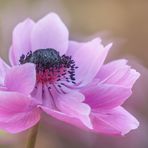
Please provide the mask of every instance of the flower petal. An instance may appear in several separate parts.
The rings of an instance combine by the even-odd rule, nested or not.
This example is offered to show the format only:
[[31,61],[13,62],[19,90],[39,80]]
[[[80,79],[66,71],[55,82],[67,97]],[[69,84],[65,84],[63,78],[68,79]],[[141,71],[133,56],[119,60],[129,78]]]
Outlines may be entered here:
[[128,61],[125,59],[118,59],[120,60],[116,60],[106,64],[101,67],[97,75],[96,74],[96,78],[98,78],[102,80],[106,79],[106,78],[116,71],[122,67],[126,66],[126,65]]
[[7,71],[8,71],[10,67],[4,62],[6,61],[3,61],[0,57],[0,85],[3,85],[4,83],[5,76]]
[[9,54],[9,58],[12,65],[14,65],[19,64],[19,60],[20,58],[23,54],[26,55],[30,50],[31,52],[31,47],[30,40],[31,32],[34,26],[34,22],[30,19],[26,19],[26,20],[18,24],[15,28],[13,32],[12,46],[11,46]]
[[68,31],[66,27],[59,17],[55,13],[51,13],[49,14],[37,22],[37,23],[34,28],[32,32],[31,40],[32,44],[32,50],[34,51],[38,49],[52,48],[55,49],[60,52],[61,55],[65,54],[67,50],[68,46]]
[[122,107],[118,107],[111,110],[101,111],[103,112],[98,111],[98,113],[96,112],[92,113],[91,117],[93,125],[94,131],[96,132],[112,134],[117,134],[124,135],[128,133],[131,130],[138,128],[139,124],[139,123],[135,117],[133,116],[123,108]]
[[15,119],[7,122],[0,122],[0,128],[1,128],[9,132],[10,133],[18,133],[26,130],[32,127],[39,122],[40,118],[40,113],[39,109],[34,109],[34,110],[17,115],[12,119]]
[[0,92],[0,121],[5,121],[10,120],[10,117],[18,113],[23,112],[27,109],[30,103],[30,100],[26,97],[25,96],[20,94],[20,93],[15,92],[1,91]]
[[[69,44],[68,49],[66,54],[69,56],[73,56],[77,50],[78,50],[88,42],[79,42],[73,41],[69,41]],[[100,44],[102,40],[101,39],[101,38],[97,38],[97,40]]]
[[30,94],[33,90],[35,86],[36,80],[36,74],[35,65],[30,63],[28,63],[23,65],[17,66],[16,66],[12,68],[7,72],[5,80],[5,84],[8,90],[11,91],[15,91],[20,92],[24,94]]
[[100,43],[100,39],[95,39],[91,41],[84,44],[74,53],[73,58],[75,62],[76,66],[78,66],[78,69],[76,71],[76,80],[81,83],[86,84],[90,82],[96,75],[103,63],[112,44],[110,44],[105,47]]
[[101,84],[103,85],[99,85],[87,87],[81,90],[81,91],[85,96],[85,103],[86,103],[91,106],[92,109],[99,108],[107,109],[111,109],[120,105],[132,94],[131,89],[120,86],[114,85],[105,85]]
[[130,66],[126,65],[127,61],[127,60],[122,59],[124,60],[117,60],[107,64],[103,66],[102,67],[96,77],[100,79],[101,83],[113,84],[120,85],[125,87],[132,88],[133,85],[138,78],[139,78],[140,74],[135,70],[130,68]]
[[[76,98],[75,97],[75,96],[79,97],[77,92],[77,94],[76,95],[72,94],[63,95],[58,98],[57,98],[56,102],[56,106],[58,110],[59,111],[53,111],[47,108],[43,107],[42,108],[43,110],[52,116],[59,119],[69,123],[73,123],[72,122],[74,119],[74,123],[79,124],[79,127],[83,122],[83,126],[84,125],[89,128],[93,128],[92,127],[89,116],[90,112],[90,108],[87,104],[83,103],[82,102],[82,94],[80,95],[80,99]],[[79,123],[78,121],[79,119]]]
[[23,131],[31,127],[37,123],[39,121],[40,117],[40,112],[38,108],[36,108],[35,102],[31,102],[34,101],[21,94],[16,92],[14,92],[0,91],[0,128],[6,130],[11,133],[15,133]]
[[[54,110],[44,106],[40,106],[42,110],[48,114],[49,115],[57,119],[72,125],[77,126],[75,127],[86,129],[86,125],[85,127],[84,124],[77,118],[69,116],[67,114]],[[92,129],[92,124],[91,127]]]
[[69,116],[77,118],[82,121],[83,124],[89,128],[92,128],[92,126],[90,122],[89,116],[90,112],[90,108],[87,104],[80,102],[77,101],[75,97],[74,99],[73,96],[69,95],[61,95],[63,96],[59,97],[57,108],[61,110],[61,112],[62,112],[68,115]]

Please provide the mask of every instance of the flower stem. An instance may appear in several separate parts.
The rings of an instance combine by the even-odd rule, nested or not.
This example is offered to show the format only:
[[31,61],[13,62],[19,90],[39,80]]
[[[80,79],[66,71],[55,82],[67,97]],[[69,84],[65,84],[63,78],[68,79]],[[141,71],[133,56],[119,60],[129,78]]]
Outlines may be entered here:
[[38,131],[39,123],[35,125],[31,130],[29,134],[28,141],[26,147],[27,148],[35,148],[35,145]]

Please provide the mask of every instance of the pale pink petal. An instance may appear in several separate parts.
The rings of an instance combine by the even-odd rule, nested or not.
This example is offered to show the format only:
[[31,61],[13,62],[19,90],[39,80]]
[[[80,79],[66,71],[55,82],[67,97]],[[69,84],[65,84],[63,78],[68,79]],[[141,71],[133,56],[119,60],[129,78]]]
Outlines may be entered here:
[[[44,112],[46,112],[46,113],[54,118],[55,118],[61,121],[75,126],[82,129],[89,130],[90,128],[86,127],[82,122],[82,121],[77,118],[69,116],[67,114],[54,110],[47,107],[41,106],[43,107],[41,107]],[[91,127],[92,130],[92,125]]]
[[138,128],[139,124],[139,123],[135,117],[131,115],[131,114],[121,107],[120,106],[111,110],[97,111],[92,113],[91,116],[92,121],[94,130],[96,132],[112,134],[117,134],[124,135],[128,133],[131,130]]
[[89,104],[93,109],[97,108],[110,109],[116,107],[120,105],[132,94],[131,89],[120,86],[114,85],[106,85],[101,84],[103,85],[99,85],[87,87],[81,90],[81,91],[85,96],[85,103]]
[[134,69],[130,69],[127,75],[126,75],[121,79],[120,80],[119,82],[118,80],[118,85],[123,85],[121,86],[132,88],[137,79],[140,77],[140,73],[138,72]]
[[59,17],[54,13],[51,13],[49,14],[40,20],[38,21],[33,30],[31,38],[32,46],[32,50],[34,51],[38,49],[52,48],[60,52],[60,55],[62,55],[66,53],[68,46],[68,35],[69,37],[68,31],[66,27]]
[[[70,119],[75,120],[80,120],[81,123],[89,128],[93,128],[92,127],[89,116],[90,112],[90,107],[86,104],[82,102],[84,100],[84,96],[81,94],[77,92],[78,93],[67,94],[59,96],[55,101],[56,107],[58,111],[52,111],[52,110],[41,107],[49,114],[51,114],[51,116],[54,116],[59,119],[62,119],[63,116],[63,121],[64,121],[68,122],[68,118],[70,123],[71,123]],[[59,112],[59,115],[56,113]],[[53,112],[53,115],[52,113]]]
[[10,119],[12,118],[13,119],[6,122],[0,122],[0,128],[4,129],[5,130],[10,133],[18,133],[26,130],[32,127],[39,122],[40,118],[40,110],[36,108],[36,109],[23,113],[19,113],[19,114],[13,117],[13,115]]
[[3,129],[7,130],[8,132],[15,133],[23,131],[31,127],[37,123],[39,121],[40,117],[40,111],[37,107],[36,109],[36,104],[32,99],[25,96],[19,93],[15,92],[0,91],[0,128]]
[[[66,54],[69,56],[73,56],[77,50],[78,50],[88,42],[79,42],[73,41],[69,41],[69,44],[68,49]],[[101,38],[97,38],[97,40],[100,44],[101,42]]]
[[84,44],[79,42],[73,41],[69,41],[69,44],[68,49],[66,55],[71,56],[73,56],[76,51]]
[[3,85],[4,83],[5,76],[7,71],[8,71],[10,67],[5,63],[5,61],[0,58],[0,85]]
[[118,59],[120,60],[116,60],[108,63],[102,66],[99,71],[97,75],[96,74],[96,78],[98,78],[102,80],[106,79],[108,77],[114,73],[116,71],[122,67],[125,67],[128,61],[125,59]]
[[12,50],[14,50],[11,44],[11,47],[9,49],[9,61],[12,66],[15,65],[17,65],[18,62],[15,57],[15,52]]
[[88,127],[91,128],[92,125],[91,125],[89,117],[90,112],[90,108],[87,104],[83,103],[82,104],[82,100],[81,97],[83,96],[80,96],[80,100],[78,100],[78,96],[79,98],[78,94],[76,99],[75,95],[71,94],[67,94],[65,95],[61,95],[58,99],[57,97],[57,102],[56,104],[58,109],[62,112],[68,115],[69,116],[77,118],[82,121],[83,124]]
[[69,116],[66,114],[59,111],[54,110],[49,108],[50,107],[40,106],[43,111],[44,111],[49,115],[59,120],[70,124],[80,128],[86,129],[86,126],[80,121],[82,120],[77,119],[79,118]]
[[0,91],[7,91],[7,88],[1,84],[0,85]]
[[108,52],[111,47],[111,44],[110,44],[105,47],[101,44],[99,39],[95,39],[91,41],[84,44],[77,50],[73,56],[73,58],[75,62],[76,66],[78,66],[78,69],[76,69],[76,79],[79,84],[79,82],[85,84],[86,84],[90,82],[96,75],[103,63],[106,57]]
[[103,66],[102,67],[96,77],[96,78],[100,79],[101,83],[103,83],[119,85],[130,88],[132,88],[133,85],[138,78],[139,78],[140,74],[135,70],[130,68],[130,66],[126,65],[127,61],[125,60],[116,60],[118,61],[114,61]]
[[[32,97],[37,99],[40,104],[44,103],[43,102],[43,98],[42,100],[43,96],[43,93],[42,95],[43,92],[42,93],[43,88],[43,86],[40,82],[35,89],[31,92],[31,95]],[[49,93],[49,92],[48,91],[48,93]],[[48,99],[49,101],[49,98]]]
[[11,91],[15,91],[20,92],[24,94],[30,94],[33,90],[35,86],[36,80],[36,74],[35,65],[30,63],[28,63],[23,65],[17,66],[12,67],[8,72],[7,72],[5,80],[5,84],[8,90]]
[[28,107],[32,104],[32,100],[24,95],[20,93],[16,92],[0,91],[0,121],[7,122],[5,121],[12,120],[9,118],[20,113],[24,113],[25,112],[30,111],[30,107]]
[[31,48],[30,39],[32,28],[33,30],[34,22],[30,19],[26,19],[26,20],[18,24],[15,28],[13,32],[12,44],[10,49],[9,56],[10,61],[12,65],[14,65],[19,64],[19,60],[20,58],[23,54],[26,55],[30,50],[31,52]]

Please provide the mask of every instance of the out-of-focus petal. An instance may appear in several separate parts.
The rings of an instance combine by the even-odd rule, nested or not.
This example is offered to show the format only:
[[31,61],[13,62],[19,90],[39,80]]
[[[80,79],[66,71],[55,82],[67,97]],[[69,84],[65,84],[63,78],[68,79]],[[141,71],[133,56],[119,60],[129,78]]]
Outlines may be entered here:
[[19,66],[15,66],[10,69],[7,73],[5,79],[5,84],[8,90],[11,91],[15,91],[20,92],[24,94],[30,94],[33,90],[35,86],[36,80],[36,74],[35,65],[30,63],[26,63],[28,64],[24,64]]
[[76,66],[78,66],[78,69],[76,69],[76,79],[79,84],[79,82],[85,84],[89,83],[93,78],[94,78],[101,67],[106,57],[108,52],[112,45],[113,44],[110,44],[105,47],[100,43],[100,39],[95,39],[91,41],[84,44],[75,52],[74,53],[73,58],[75,62]]
[[60,55],[62,55],[66,53],[68,46],[68,39],[69,35],[68,31],[66,27],[59,17],[54,13],[51,13],[49,14],[37,22],[37,23],[34,28],[32,32],[31,38],[32,46],[32,50],[34,51],[38,49],[41,49],[52,48],[60,52]]
[[101,84],[103,85],[99,85],[87,87],[81,90],[81,91],[85,96],[85,103],[89,104],[93,109],[97,108],[110,109],[116,107],[120,105],[132,94],[131,89],[120,86],[114,85],[107,85]]
[[125,87],[132,88],[133,85],[138,78],[139,78],[140,74],[135,70],[130,68],[130,66],[126,65],[127,62],[128,61],[123,59],[121,60],[114,61],[103,66],[102,67],[96,77],[99,79],[100,79],[101,82],[109,84],[113,84],[120,85]]
[[105,133],[112,134],[117,134],[124,135],[128,133],[131,130],[138,128],[139,124],[139,123],[135,117],[133,116],[123,108],[119,106],[120,107],[115,108],[111,110],[97,111],[91,114],[92,124],[93,122],[93,127],[95,132]]
[[3,85],[4,83],[5,76],[7,71],[8,71],[10,67],[4,62],[6,61],[3,61],[0,57],[0,85]]
[[14,65],[19,64],[19,60],[20,58],[23,54],[26,55],[30,50],[31,52],[31,46],[30,42],[31,32],[33,28],[35,23],[30,19],[26,19],[26,20],[18,24],[15,28],[13,32],[12,44],[9,52],[9,58],[12,65]]

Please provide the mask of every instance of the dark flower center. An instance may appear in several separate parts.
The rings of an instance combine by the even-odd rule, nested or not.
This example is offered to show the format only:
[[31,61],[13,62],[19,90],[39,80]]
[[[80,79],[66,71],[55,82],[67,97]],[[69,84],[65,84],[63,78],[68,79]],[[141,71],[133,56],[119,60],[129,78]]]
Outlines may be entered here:
[[75,82],[75,69],[79,67],[74,66],[76,65],[75,64],[74,60],[72,60],[71,56],[65,56],[67,55],[60,56],[59,53],[55,49],[49,48],[45,49],[39,49],[34,52],[31,52],[31,51],[25,55],[23,54],[20,58],[19,63],[20,61],[20,64],[30,63],[34,63],[36,65],[37,81],[37,82],[46,83],[46,82],[53,83],[56,81],[65,80],[68,82],[76,83]]

